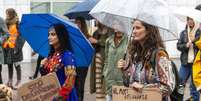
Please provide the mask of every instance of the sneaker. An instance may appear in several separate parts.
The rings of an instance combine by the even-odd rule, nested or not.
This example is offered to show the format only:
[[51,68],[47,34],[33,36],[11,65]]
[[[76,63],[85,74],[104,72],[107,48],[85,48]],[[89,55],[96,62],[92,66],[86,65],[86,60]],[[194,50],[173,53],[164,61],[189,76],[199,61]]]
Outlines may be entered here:
[[17,90],[17,88],[13,87],[12,82],[13,81],[8,81],[8,83],[6,85],[12,89],[15,90]]
[[17,80],[16,84],[14,85],[17,86],[21,83],[21,80]]
[[37,78],[33,76],[30,76],[29,79],[32,80]]

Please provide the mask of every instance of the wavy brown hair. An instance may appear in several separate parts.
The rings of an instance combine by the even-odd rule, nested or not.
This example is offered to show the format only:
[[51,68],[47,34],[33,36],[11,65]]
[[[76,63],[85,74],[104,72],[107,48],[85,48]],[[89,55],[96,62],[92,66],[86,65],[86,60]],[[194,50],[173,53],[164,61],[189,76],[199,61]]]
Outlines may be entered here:
[[[161,47],[161,48],[165,48],[165,46],[164,45],[161,37],[160,34],[158,27],[154,26],[151,25],[144,22],[140,21],[145,28],[145,29],[147,33],[144,40],[145,40],[144,44],[142,46],[138,41],[132,40],[129,44],[129,54],[130,54],[132,58],[131,60],[134,61],[132,60],[136,61],[136,62],[145,60],[145,57],[148,51],[152,51],[154,49]],[[136,21],[135,19],[134,21]]]
[[12,8],[8,8],[7,10],[6,8],[6,23],[8,28],[11,26],[9,25],[16,24],[17,26],[17,30],[19,27],[19,19],[16,11],[14,11],[16,10]]

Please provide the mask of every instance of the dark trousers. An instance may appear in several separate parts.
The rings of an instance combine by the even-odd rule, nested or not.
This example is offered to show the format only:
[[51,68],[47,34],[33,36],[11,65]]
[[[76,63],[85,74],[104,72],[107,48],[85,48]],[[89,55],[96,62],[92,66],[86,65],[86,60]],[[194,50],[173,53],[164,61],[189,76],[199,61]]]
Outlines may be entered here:
[[34,74],[33,77],[33,78],[37,78],[40,67],[41,60],[45,59],[44,58],[44,57],[39,55],[37,61],[36,69]]
[[[8,64],[8,72],[9,80],[11,80],[12,82],[13,79],[13,64]],[[17,75],[17,80],[21,80],[21,66],[19,65],[15,65],[14,67],[15,67]]]
[[3,82],[1,73],[2,71],[2,64],[0,64],[0,84],[4,83]]
[[84,92],[85,82],[88,70],[88,67],[79,67],[77,68],[76,69],[77,76],[76,77],[75,86],[76,88],[79,101],[83,101],[84,96]]

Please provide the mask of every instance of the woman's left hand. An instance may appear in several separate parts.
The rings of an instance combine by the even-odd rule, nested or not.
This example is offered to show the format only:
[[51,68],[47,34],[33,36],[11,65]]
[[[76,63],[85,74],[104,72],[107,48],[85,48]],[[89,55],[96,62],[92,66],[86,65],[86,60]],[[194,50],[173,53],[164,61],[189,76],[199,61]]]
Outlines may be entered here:
[[130,87],[131,87],[135,90],[139,92],[142,92],[144,85],[137,82],[135,82],[131,84]]

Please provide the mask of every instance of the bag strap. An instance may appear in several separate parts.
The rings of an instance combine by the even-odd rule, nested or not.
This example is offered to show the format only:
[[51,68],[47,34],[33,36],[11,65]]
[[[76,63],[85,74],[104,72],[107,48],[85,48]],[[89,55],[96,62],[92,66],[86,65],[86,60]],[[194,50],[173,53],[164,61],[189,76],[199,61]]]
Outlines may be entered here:
[[161,48],[154,49],[152,52],[150,61],[151,65],[151,66],[153,69],[156,75],[156,80],[159,84],[160,82],[160,78],[159,77],[158,71],[157,67],[158,69],[157,60],[157,56],[158,58],[157,53],[160,51],[164,51],[167,55],[167,51],[163,48],[159,47]]

